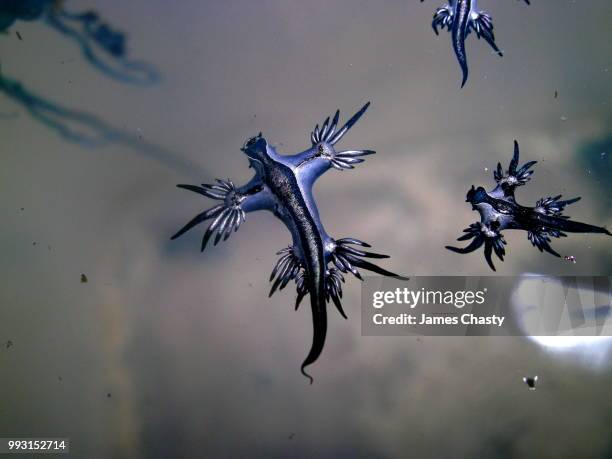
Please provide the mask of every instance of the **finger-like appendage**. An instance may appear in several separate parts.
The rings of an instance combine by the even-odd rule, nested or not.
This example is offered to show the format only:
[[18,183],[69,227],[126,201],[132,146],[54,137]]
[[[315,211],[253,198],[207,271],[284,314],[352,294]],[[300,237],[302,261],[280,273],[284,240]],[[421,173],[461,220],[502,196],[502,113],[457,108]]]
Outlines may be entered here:
[[363,156],[372,155],[377,152],[370,150],[348,150],[346,151],[342,151],[335,154],[330,159],[332,167],[339,170],[349,169],[353,169],[355,164],[363,163],[365,160],[361,158]]
[[560,254],[555,251],[550,245],[550,240],[549,236],[545,230],[541,231],[528,231],[528,238],[532,245],[537,248],[541,252],[545,251],[557,257],[560,257]]
[[482,235],[478,235],[468,246],[463,248],[459,248],[451,246],[445,246],[445,248],[451,251],[461,254],[465,254],[470,253],[476,250],[482,246],[484,242],[484,238]]
[[493,246],[493,249],[495,253],[501,261],[504,261],[504,257],[506,252],[504,246],[507,244],[502,235],[500,233],[499,237],[493,238],[492,242]]
[[[295,279],[297,284],[297,278],[300,273],[303,272],[303,264],[297,254],[291,246],[290,246],[276,253],[281,256],[274,267],[270,277],[270,282],[274,281],[269,294],[269,298],[273,295],[277,289],[283,290],[288,283],[288,282]],[[304,294],[308,292],[306,284],[302,284],[306,291]],[[302,274],[301,278],[301,282],[305,282]],[[300,289],[298,285],[298,295],[300,291]]]
[[453,21],[453,15],[452,10],[448,7],[443,7],[437,9],[433,16],[432,27],[436,35],[439,35],[438,28],[439,26],[442,31],[446,28],[450,31],[452,27]]
[[517,141],[515,139],[513,157],[509,165],[508,172],[504,174],[503,169],[500,163],[498,163],[497,168],[494,172],[494,178],[498,184],[503,188],[506,196],[512,196],[515,188],[526,184],[531,179],[531,175],[535,172],[531,169],[538,161],[530,161],[524,164],[522,167],[518,168],[519,158],[519,146]]
[[185,189],[215,200],[223,201],[224,202],[200,214],[193,219],[171,238],[176,239],[195,226],[208,219],[212,219],[212,222],[207,229],[202,238],[201,250],[204,250],[209,240],[214,236],[214,245],[217,245],[221,240],[225,241],[230,237],[231,233],[237,231],[240,226],[245,220],[245,212],[241,206],[248,195],[239,192],[231,180],[216,179],[216,183],[212,184],[203,184],[200,186],[181,184],[177,185],[180,189]]
[[497,46],[495,42],[495,38],[493,30],[493,24],[491,16],[486,13],[481,11],[482,12],[477,13],[476,16],[471,19],[469,24],[470,30],[474,30],[476,34],[478,39],[483,38],[499,56],[503,56],[503,54]]
[[561,200],[562,195],[558,195],[553,197],[542,198],[538,200],[534,209],[535,211],[546,215],[565,218],[570,218],[563,216],[563,212],[566,206],[574,203],[580,200],[582,198],[578,197],[567,200]]
[[363,259],[366,258],[381,259],[390,258],[386,255],[361,250],[350,246],[355,245],[366,247],[370,247],[370,245],[353,238],[343,238],[335,241],[333,249],[329,255],[331,261],[340,272],[345,273],[349,272],[362,281],[362,276],[357,268],[365,269],[385,276],[395,277],[406,279],[395,273],[386,270]]
[[299,306],[304,297],[308,294],[308,290],[306,278],[306,274],[304,270],[298,272],[295,279],[297,292],[297,296],[295,306],[296,311],[299,307]]
[[485,241],[484,255],[487,262],[490,267],[493,271],[497,271],[492,261],[492,251],[493,247],[492,242],[488,237]]
[[344,278],[340,272],[340,271],[334,268],[330,268],[326,273],[326,299],[329,303],[330,298],[343,318],[347,319],[347,316],[342,307],[341,300],[343,294],[342,291],[342,283],[344,283]]
[[339,142],[349,129],[358,121],[368,108],[370,106],[370,102],[367,102],[355,115],[354,114],[341,129],[327,140],[331,145],[335,145],[338,141]]
[[218,205],[214,207],[199,214],[190,221],[182,228],[175,234],[171,237],[171,241],[172,240],[176,239],[194,227],[208,219],[216,217],[223,209],[223,205]]
[[464,230],[464,235],[458,238],[459,241],[464,241],[472,239],[469,245],[463,248],[459,248],[451,246],[446,246],[445,248],[456,253],[465,254],[473,252],[480,248],[484,243],[484,255],[487,262],[492,270],[496,270],[492,260],[493,251],[502,262],[504,259],[506,242],[501,232],[496,229],[498,222],[494,222],[489,225],[484,224],[480,222],[477,222],[472,224]]

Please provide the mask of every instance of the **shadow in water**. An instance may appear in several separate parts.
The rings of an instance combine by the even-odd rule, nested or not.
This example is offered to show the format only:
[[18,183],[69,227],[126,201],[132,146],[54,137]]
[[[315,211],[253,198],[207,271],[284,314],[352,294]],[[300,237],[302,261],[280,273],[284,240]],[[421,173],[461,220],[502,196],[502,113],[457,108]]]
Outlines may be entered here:
[[[86,60],[106,76],[129,84],[146,85],[159,81],[159,77],[155,69],[146,63],[129,60],[126,52],[125,35],[113,29],[94,12],[74,13],[68,12],[64,7],[64,2],[56,0],[1,0],[0,5],[0,32],[5,32],[18,20],[29,21],[40,20],[78,44]],[[18,81],[5,76],[0,71],[0,92],[24,108],[32,118],[58,133],[65,140],[87,147],[96,147],[111,143],[120,143],[150,159],[152,159],[177,172],[189,176],[203,176],[203,170],[188,160],[180,158],[174,153],[164,148],[145,141],[142,136],[119,129],[90,113],[61,105],[29,90]],[[5,113],[0,118],[7,121],[17,116],[13,113]]]
[[40,20],[76,43],[80,48],[87,61],[107,76],[127,83],[140,84],[150,84],[158,81],[159,77],[155,69],[144,62],[132,61],[127,58],[125,35],[114,29],[102,20],[96,12],[88,11],[81,13],[74,13],[67,11],[64,7],[64,2],[56,0],[3,0],[0,4],[0,31],[6,31],[18,20],[29,21]]
[[181,158],[171,151],[147,141],[140,135],[116,128],[92,114],[60,105],[39,96],[29,91],[20,83],[0,75],[0,92],[4,94],[24,107],[32,118],[52,129],[68,141],[80,144],[85,147],[96,147],[111,143],[120,143],[141,154],[145,157],[156,161],[183,175],[200,178],[205,173],[201,168],[187,159]]

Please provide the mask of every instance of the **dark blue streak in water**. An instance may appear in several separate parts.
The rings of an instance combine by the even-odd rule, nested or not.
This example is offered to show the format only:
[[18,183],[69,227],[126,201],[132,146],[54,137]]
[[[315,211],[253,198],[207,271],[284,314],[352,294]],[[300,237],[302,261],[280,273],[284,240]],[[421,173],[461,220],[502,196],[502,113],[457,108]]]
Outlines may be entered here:
[[65,139],[71,142],[77,143],[85,147],[92,147],[101,146],[111,143],[120,143],[141,154],[179,173],[189,176],[200,176],[204,171],[196,165],[187,160],[180,158],[173,152],[145,141],[140,137],[114,127],[97,117],[89,113],[69,108],[48,100],[31,92],[20,83],[0,75],[0,91],[8,97],[23,106],[34,119],[55,131]]
[[[100,20],[98,15],[93,12],[74,14],[66,12],[62,7],[62,2],[54,0],[0,0],[0,32],[6,31],[18,20],[30,21],[43,20],[64,35],[78,43],[86,59],[105,75],[123,82],[135,84],[149,84],[158,80],[157,72],[147,64],[126,60],[125,36]],[[58,133],[65,140],[79,144],[85,147],[94,147],[112,143],[120,143],[141,154],[183,175],[192,176],[201,176],[203,170],[190,162],[163,148],[147,142],[140,137],[114,127],[97,117],[84,111],[70,108],[49,100],[28,90],[17,80],[10,79],[0,73],[0,92],[25,108],[32,118]],[[104,60],[99,54],[106,55]]]
[[[64,12],[57,14],[47,14],[46,19],[47,23],[64,35],[72,39],[80,45],[83,54],[89,62],[107,76],[127,83],[138,84],[150,84],[160,80],[157,72],[150,66],[144,62],[130,61],[125,58],[125,40],[123,34],[113,31],[106,25],[97,23],[97,17],[92,13],[87,13],[80,15],[71,15]],[[117,66],[115,67],[96,54],[96,48],[101,48]],[[82,32],[69,26],[64,19],[72,21],[81,22]]]
[[0,31],[6,31],[17,20],[32,21],[40,19],[65,36],[77,43],[87,61],[107,76],[123,82],[135,84],[151,84],[159,80],[159,76],[154,68],[143,62],[127,60],[126,54],[125,35],[101,20],[98,14],[92,11],[81,13],[70,13],[63,8],[62,2],[51,0],[3,0],[0,4]]

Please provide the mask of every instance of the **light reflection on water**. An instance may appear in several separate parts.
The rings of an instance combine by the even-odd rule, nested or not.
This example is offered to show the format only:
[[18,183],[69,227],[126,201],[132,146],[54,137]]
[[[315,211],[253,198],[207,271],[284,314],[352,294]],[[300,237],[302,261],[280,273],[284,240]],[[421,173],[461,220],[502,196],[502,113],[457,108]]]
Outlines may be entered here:
[[[527,335],[529,339],[555,358],[561,358],[570,363],[583,364],[592,369],[606,367],[612,363],[608,358],[612,343],[612,336],[605,336],[609,331],[610,317],[610,308],[601,302],[610,302],[610,297],[604,292],[582,286],[565,292],[561,283],[553,279],[546,279],[544,285],[539,281],[544,277],[536,274],[525,274],[512,295],[512,309],[517,312],[520,329]],[[557,318],[559,326],[558,336],[543,336],[542,317],[547,314],[547,306],[554,315],[559,314],[558,308],[554,308],[555,304],[563,306],[563,312]],[[579,314],[582,319],[577,326],[572,326],[571,318]],[[543,308],[536,307],[532,304],[539,296],[540,301],[548,305]],[[571,298],[579,303],[573,305]]]

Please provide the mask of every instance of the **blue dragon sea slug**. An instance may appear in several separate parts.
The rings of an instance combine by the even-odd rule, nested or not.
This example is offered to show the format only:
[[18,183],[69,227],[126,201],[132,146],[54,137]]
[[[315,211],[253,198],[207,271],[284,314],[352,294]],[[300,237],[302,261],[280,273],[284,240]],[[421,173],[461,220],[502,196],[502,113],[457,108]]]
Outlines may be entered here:
[[332,119],[327,118],[321,126],[317,125],[310,135],[311,145],[306,151],[292,155],[282,155],[260,134],[247,140],[242,149],[255,173],[254,177],[245,185],[238,187],[230,180],[219,180],[213,184],[176,186],[219,201],[217,205],[199,214],[174,235],[174,240],[202,222],[211,221],[202,239],[201,250],[212,239],[214,244],[226,239],[244,223],[247,213],[266,209],[284,223],[292,237],[292,244],[278,252],[279,258],[272,271],[270,297],[275,291],[284,289],[290,281],[294,281],[297,289],[296,310],[305,296],[310,295],[313,325],[313,340],[310,350],[301,367],[302,373],[312,381],[304,368],[315,362],[323,351],[327,328],[327,302],[333,302],[341,315],[346,318],[341,302],[343,274],[351,273],[361,280],[360,268],[386,276],[396,275],[366,260],[388,258],[388,256],[366,251],[370,245],[352,237],[334,239],[327,234],[321,221],[312,190],[317,179],[328,170],[335,169],[341,171],[351,169],[364,161],[364,157],[376,153],[370,150],[336,150],[337,144],[361,117],[368,108],[368,102],[340,128],[338,110]]
[[[477,5],[477,0],[449,0],[449,3],[437,9],[434,14],[433,18],[432,27],[436,35],[439,35],[438,27],[442,30],[446,29],[451,33],[453,48],[462,71],[462,82],[461,87],[463,88],[467,81],[468,77],[468,67],[465,41],[471,32],[475,33],[478,39],[483,38],[499,56],[503,56],[503,54],[496,44],[493,29],[493,24],[492,17],[484,11],[478,10]],[[523,0],[528,4],[530,4],[529,0]]]
[[446,248],[456,253],[465,254],[475,251],[484,245],[484,256],[491,269],[495,271],[492,256],[493,251],[503,262],[506,242],[501,231],[513,229],[526,231],[530,242],[541,252],[545,251],[557,257],[561,256],[550,246],[551,238],[567,237],[566,232],[575,233],[596,233],[612,235],[606,228],[570,220],[570,217],[563,214],[566,206],[579,201],[580,197],[562,201],[562,195],[543,198],[537,201],[535,207],[526,207],[517,203],[515,197],[516,188],[524,185],[530,180],[533,173],[532,167],[538,161],[530,161],[519,168],[519,144],[514,141],[514,154],[506,174],[499,162],[494,173],[496,187],[488,192],[482,187],[475,188],[472,184],[465,201],[471,203],[472,209],[480,213],[480,221],[472,224],[464,230],[465,234],[457,239],[460,241],[471,240],[470,244],[464,248],[446,246]]

